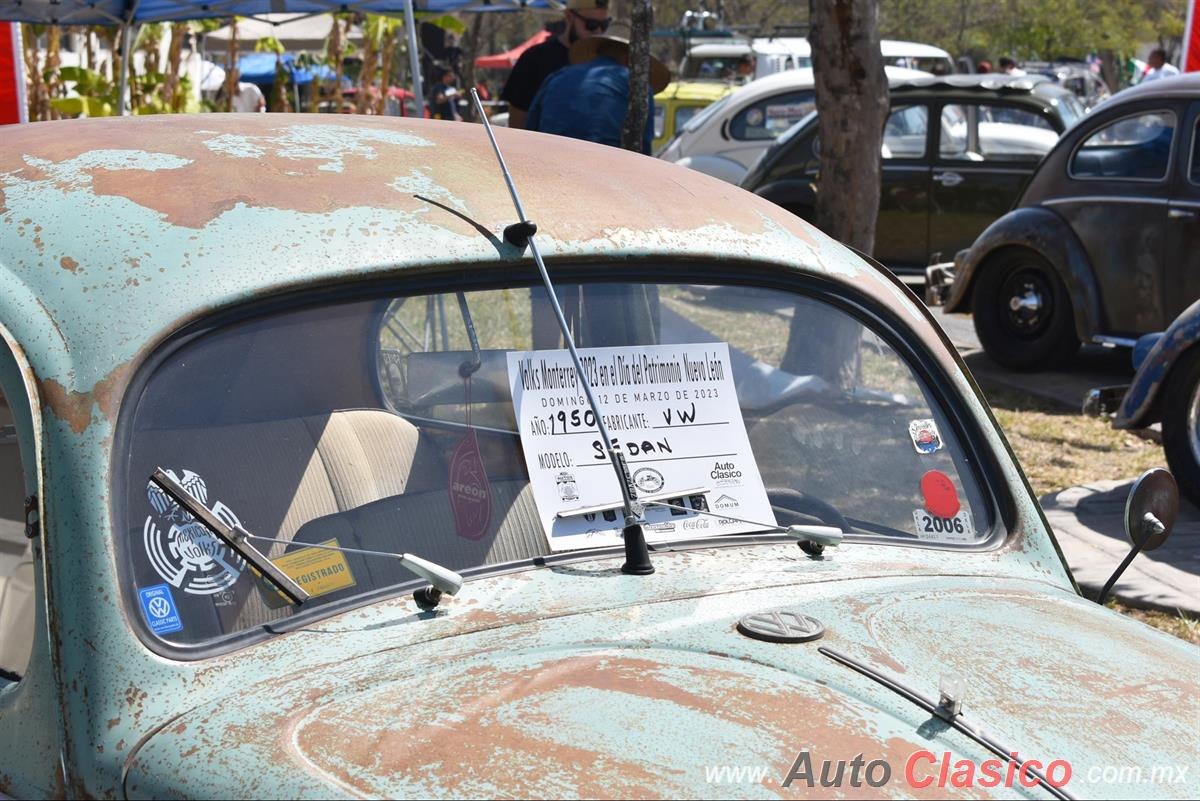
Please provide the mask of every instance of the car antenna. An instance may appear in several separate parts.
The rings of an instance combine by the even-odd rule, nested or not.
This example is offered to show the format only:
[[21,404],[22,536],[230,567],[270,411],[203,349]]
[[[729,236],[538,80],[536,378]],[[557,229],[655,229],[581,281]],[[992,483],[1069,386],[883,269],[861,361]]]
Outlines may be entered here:
[[597,426],[610,462],[615,470],[621,492],[624,521],[623,533],[625,561],[620,570],[625,574],[646,575],[654,572],[643,528],[645,522],[644,507],[639,501],[625,457],[619,445],[614,445],[583,367],[571,333],[558,300],[554,286],[534,238],[538,227],[526,215],[509,171],[477,92],[473,87],[471,93],[477,115],[482,122],[498,161],[500,169],[514,204],[519,221],[504,228],[503,237],[508,243],[522,250],[528,247],[539,272],[554,313],[590,408],[597,422]]

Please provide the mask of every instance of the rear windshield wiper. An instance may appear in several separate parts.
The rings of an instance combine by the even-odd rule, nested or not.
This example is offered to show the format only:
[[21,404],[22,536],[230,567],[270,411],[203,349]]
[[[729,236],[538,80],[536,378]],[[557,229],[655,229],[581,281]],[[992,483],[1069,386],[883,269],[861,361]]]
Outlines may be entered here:
[[232,528],[215,515],[203,504],[189,494],[186,489],[169,473],[159,466],[149,479],[235,553],[239,555],[282,593],[292,604],[299,605],[310,599],[310,595],[292,579],[275,566],[266,555],[261,552],[248,541],[250,535],[239,524]]
[[274,586],[293,604],[299,605],[310,599],[310,595],[252,544],[250,540],[293,545],[396,560],[408,570],[429,582],[431,587],[418,590],[414,595],[415,602],[423,609],[431,609],[437,606],[442,594],[456,595],[464,582],[461,575],[440,565],[410,554],[349,548],[281,540],[252,534],[239,524],[231,527],[211,512],[206,506],[190,495],[178,481],[162,468],[157,468],[149,479],[221,541],[239,555]]

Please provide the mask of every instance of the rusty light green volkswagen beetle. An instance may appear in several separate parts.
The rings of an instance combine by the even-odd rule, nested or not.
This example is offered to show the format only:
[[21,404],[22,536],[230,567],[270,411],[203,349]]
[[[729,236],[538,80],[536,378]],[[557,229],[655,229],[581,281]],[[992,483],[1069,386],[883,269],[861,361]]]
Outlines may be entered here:
[[[518,219],[483,127],[461,123],[273,115],[210,115],[34,124],[6,130],[0,160],[0,517],[0,797],[803,796],[807,794],[1074,797],[1195,797],[1200,791],[1197,649],[1081,598],[1019,468],[962,363],[919,302],[894,278],[768,202],[691,170],[595,145],[505,129],[498,139],[537,235],[510,229]],[[543,252],[581,362],[576,370],[530,254]],[[626,555],[633,506],[650,558],[632,567]]]

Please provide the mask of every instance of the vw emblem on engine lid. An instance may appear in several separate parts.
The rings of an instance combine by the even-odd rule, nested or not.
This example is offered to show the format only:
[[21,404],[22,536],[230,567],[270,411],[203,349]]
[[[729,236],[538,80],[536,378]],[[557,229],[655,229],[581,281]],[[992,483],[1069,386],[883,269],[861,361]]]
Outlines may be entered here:
[[770,642],[787,643],[796,643],[814,640],[823,636],[825,627],[816,619],[798,612],[787,610],[774,610],[744,616],[737,624],[737,630],[745,636]]

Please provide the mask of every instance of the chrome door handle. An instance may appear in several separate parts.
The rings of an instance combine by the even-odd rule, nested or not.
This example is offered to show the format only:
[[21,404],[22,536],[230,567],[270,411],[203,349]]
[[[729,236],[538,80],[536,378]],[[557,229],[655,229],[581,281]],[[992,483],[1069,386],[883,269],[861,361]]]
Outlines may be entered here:
[[956,172],[944,172],[933,174],[933,180],[938,182],[947,187],[951,187],[956,186],[964,182],[962,175]]
[[1195,219],[1197,215],[1195,211],[1179,208],[1170,208],[1168,212],[1168,219]]

